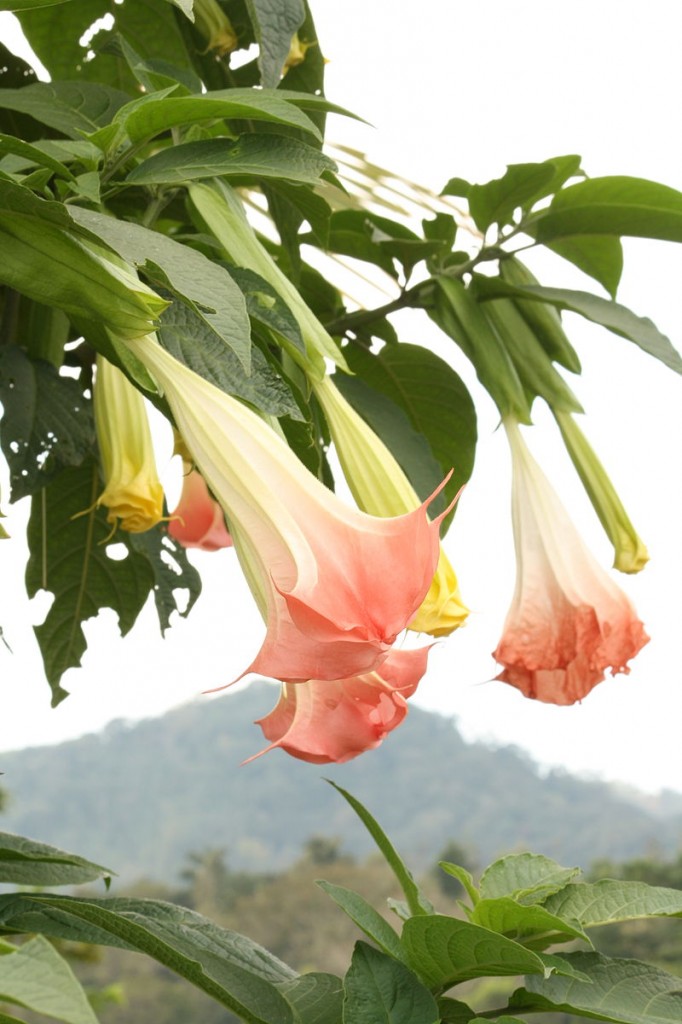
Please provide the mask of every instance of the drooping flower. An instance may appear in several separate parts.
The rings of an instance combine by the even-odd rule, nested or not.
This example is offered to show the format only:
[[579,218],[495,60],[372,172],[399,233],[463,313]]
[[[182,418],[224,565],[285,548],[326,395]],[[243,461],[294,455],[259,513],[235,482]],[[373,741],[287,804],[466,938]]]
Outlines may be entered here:
[[[345,399],[331,378],[326,377],[322,382],[312,381],[313,390],[324,412],[344,475],[355,500],[362,511],[375,516],[398,516],[418,508],[421,502],[405,473],[384,443]],[[441,545],[436,571],[426,596],[415,616],[408,624],[408,629],[438,637],[449,635],[464,622],[469,612],[462,602],[456,575]]]
[[306,682],[284,684],[278,704],[269,714],[257,721],[270,744],[261,754],[278,747],[297,758],[313,764],[342,763],[380,745],[387,735],[403,721],[408,711],[406,700],[414,693],[425,671],[430,647],[415,650],[393,650],[376,670],[349,678],[335,681],[310,680]]
[[155,526],[163,517],[163,490],[158,477],[148,419],[142,396],[119,369],[102,356],[98,356],[94,395],[94,414],[105,488],[96,503],[108,508],[107,520],[114,528],[118,525],[126,531],[136,533],[143,532]]
[[130,347],[161,385],[179,430],[205,480],[226,512],[236,549],[254,595],[264,594],[262,611],[268,628],[264,644],[247,670],[287,681],[336,680],[373,670],[384,660],[397,636],[411,620],[429,588],[437,564],[439,518],[429,522],[426,512],[429,501],[404,516],[379,520],[347,506],[308,471],[278,435],[253,412],[206,381],[171,356],[151,337],[130,342]]
[[232,545],[232,540],[225,524],[224,513],[218,502],[212,497],[202,476],[190,462],[183,460],[183,484],[179,504],[169,518],[168,531],[171,537],[187,548],[196,548],[206,551],[215,551]]
[[513,459],[512,513],[517,563],[516,589],[502,637],[493,657],[505,667],[497,678],[518,688],[526,697],[566,706],[582,699],[603,679],[606,671],[628,673],[628,663],[649,640],[629,598],[616,586],[586,548],[559,499],[526,446],[515,421],[504,420]]

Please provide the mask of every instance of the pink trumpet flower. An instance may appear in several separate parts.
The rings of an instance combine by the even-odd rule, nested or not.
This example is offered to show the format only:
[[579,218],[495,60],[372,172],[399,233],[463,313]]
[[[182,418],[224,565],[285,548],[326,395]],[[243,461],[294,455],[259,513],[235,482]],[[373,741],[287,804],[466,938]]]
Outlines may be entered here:
[[414,650],[392,650],[382,664],[374,671],[332,682],[316,680],[293,684],[284,684],[278,704],[268,715],[257,721],[270,745],[256,757],[278,747],[297,758],[313,764],[342,763],[380,745],[389,732],[401,724],[407,713],[406,699],[413,694],[426,669],[429,646]]
[[410,513],[392,518],[377,518],[347,506],[306,469],[282,439],[258,415],[181,364],[151,337],[131,341],[129,346],[161,385],[181,434],[199,470],[226,513],[241,564],[267,624],[266,640],[247,670],[286,681],[337,680],[372,671],[382,663],[398,635],[412,619],[429,589],[438,561],[440,516],[429,523],[427,513],[428,501]]
[[566,706],[584,698],[604,677],[606,671],[628,673],[627,664],[649,640],[631,602],[592,557],[542,471],[529,452],[514,420],[505,422],[512,453],[513,467],[512,513],[517,563],[516,589],[502,637],[493,657],[505,667],[497,678],[518,688],[526,697]]
[[179,503],[169,520],[168,531],[171,537],[183,546],[212,552],[232,545],[232,539],[225,524],[224,514],[218,502],[212,497],[202,476],[189,462],[183,461],[184,475],[181,495]]

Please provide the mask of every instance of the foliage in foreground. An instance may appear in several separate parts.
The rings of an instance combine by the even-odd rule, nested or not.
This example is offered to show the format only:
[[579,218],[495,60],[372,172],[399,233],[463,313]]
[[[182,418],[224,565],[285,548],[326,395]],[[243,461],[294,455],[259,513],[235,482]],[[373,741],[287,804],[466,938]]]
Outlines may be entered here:
[[[441,869],[460,883],[467,895],[461,918],[438,913],[373,817],[349,793],[335,786],[354,809],[374,839],[402,892],[399,898],[388,900],[396,918],[392,925],[357,892],[326,881],[317,883],[366,936],[355,944],[350,965],[344,977],[316,971],[301,974],[248,938],[215,924],[194,911],[153,899],[76,897],[29,890],[0,897],[0,921],[3,934],[31,933],[33,937],[16,946],[3,938],[0,960],[0,992],[4,1002],[37,1011],[70,1024],[94,1024],[96,1017],[76,979],[49,939],[113,946],[144,953],[194,985],[247,1024],[471,1024],[523,1024],[527,1014],[572,1015],[617,1024],[661,1024],[682,1017],[680,978],[639,960],[605,957],[594,948],[591,929],[618,921],[682,916],[682,891],[628,880],[583,881],[579,868],[565,868],[544,856],[525,853],[507,856],[487,867],[476,886],[470,873],[462,866],[442,861]],[[77,884],[111,876],[108,869],[53,848],[3,833],[0,842],[0,880],[29,887]],[[469,981],[489,978],[510,980],[513,992],[494,1010],[469,1005]],[[19,1018],[3,1014],[1,1024],[11,1024]]]

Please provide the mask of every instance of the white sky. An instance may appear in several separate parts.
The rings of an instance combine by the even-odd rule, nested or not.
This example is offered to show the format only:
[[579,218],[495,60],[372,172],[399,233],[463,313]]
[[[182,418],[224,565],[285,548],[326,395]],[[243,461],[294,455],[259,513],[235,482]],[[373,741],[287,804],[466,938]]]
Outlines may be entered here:
[[[480,182],[500,175],[507,163],[531,161],[571,152],[580,153],[589,175],[631,174],[682,188],[681,151],[677,112],[681,81],[676,4],[655,0],[642,10],[611,0],[558,7],[539,0],[490,0],[476,4],[424,0],[416,20],[399,13],[394,0],[348,0],[342,5],[319,2],[312,4],[328,65],[327,92],[331,99],[363,115],[375,128],[332,118],[328,137],[362,148],[373,160],[438,191],[452,175]],[[636,605],[653,639],[633,663],[631,674],[601,683],[581,706],[559,709],[524,700],[514,689],[490,680],[496,671],[492,658],[513,589],[514,565],[509,509],[509,468],[506,448],[490,403],[456,349],[416,313],[404,313],[398,321],[402,340],[432,345],[453,363],[470,385],[480,412],[480,444],[476,468],[447,543],[472,613],[467,627],[438,647],[414,703],[456,715],[465,736],[521,745],[544,764],[626,780],[648,789],[682,788],[680,741],[682,698],[677,638],[681,624],[682,514],[680,379],[625,341],[570,316],[564,321],[585,367],[574,387],[588,414],[583,426],[608,469],[652,557],[640,577],[617,577]],[[29,622],[41,622],[45,604],[31,608],[24,596],[20,509],[12,509],[9,524],[12,540],[1,545],[0,621],[14,654],[0,646],[0,750],[57,741],[99,728],[112,718],[134,718],[159,713],[239,674],[260,644],[261,622],[230,552],[194,556],[206,586],[198,607],[160,642],[151,608],[125,640],[118,640],[112,612],[85,626],[91,644],[82,669],[68,673],[62,682],[73,695],[53,712]],[[680,310],[681,249],[668,244],[628,241],[619,301],[648,316],[682,349]],[[611,565],[611,552],[550,423],[538,408],[535,422],[548,428],[527,432],[528,441],[602,564]],[[561,261],[548,258],[533,263],[544,284],[594,287]],[[11,46],[11,16],[0,14],[0,37]],[[169,464],[168,447],[159,455],[162,468]],[[259,729],[253,728],[254,750],[259,749]]]

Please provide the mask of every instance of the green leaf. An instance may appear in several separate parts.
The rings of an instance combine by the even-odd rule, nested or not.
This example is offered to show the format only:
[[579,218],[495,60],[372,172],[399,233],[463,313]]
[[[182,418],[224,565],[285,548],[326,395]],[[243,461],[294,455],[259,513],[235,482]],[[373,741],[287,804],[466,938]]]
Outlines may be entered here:
[[132,553],[121,561],[108,557],[106,540],[112,534],[103,510],[95,510],[94,505],[102,489],[96,465],[88,459],[81,467],[64,470],[39,494],[33,498],[28,534],[30,552],[25,581],[30,598],[43,588],[53,593],[55,598],[43,623],[35,628],[48,680],[53,691],[52,704],[56,707],[68,694],[60,685],[61,676],[69,668],[78,666],[87,644],[81,624],[105,606],[117,612],[122,636],[130,630],[142,608],[154,581],[147,559]]
[[495,862],[484,871],[480,881],[480,895],[482,899],[493,899],[508,896],[517,901],[527,904],[543,903],[549,896],[559,891],[581,873],[579,868],[564,868],[554,861],[541,855],[529,853],[509,855]]
[[258,62],[261,74],[261,83],[264,88],[276,88],[280,80],[293,35],[303,23],[305,18],[305,8],[302,0],[246,0],[246,5],[259,48]]
[[479,902],[479,892],[474,882],[472,874],[468,870],[461,866],[450,862],[440,861],[438,866],[446,873],[457,879],[466,891],[474,907]]
[[414,879],[388,838],[376,821],[363,805],[349,793],[331,780],[327,780],[344,798],[362,821],[378,847],[387,863],[397,878],[407,900],[410,912],[415,915],[429,915],[433,913],[433,906],[421,891]]
[[68,179],[73,179],[73,175],[69,169],[58,160],[50,156],[38,148],[23,141],[13,136],[0,133],[0,153],[11,153],[22,157],[36,164],[44,166],[50,169],[58,176]]
[[468,1024],[476,1014],[467,1004],[447,996],[438,998],[438,1008],[443,1024]]
[[406,962],[406,956],[401,944],[399,936],[386,920],[359,894],[351,890],[319,879],[316,884],[331,897],[334,901],[367,936],[387,954],[397,960]]
[[161,318],[158,336],[161,345],[176,358],[226,393],[242,398],[259,409],[276,416],[285,415],[300,418],[298,407],[287,385],[281,377],[277,376],[259,349],[253,349],[251,372],[247,376],[242,366],[233,353],[219,342],[215,335],[207,330],[201,318],[189,308],[180,303],[173,303]]
[[526,989],[518,989],[510,999],[509,1007],[520,1012],[559,1011],[615,1024],[678,1024],[682,1017],[682,987],[679,978],[650,965],[634,960],[617,959],[611,960],[596,953],[572,953],[561,957],[589,976],[589,982],[553,975],[546,979],[527,978]]
[[527,1024],[519,1018],[506,1015],[493,1018],[489,1018],[475,1017],[470,1019],[469,1024]]
[[[97,83],[79,82],[36,83],[17,89],[0,89],[0,107],[29,115],[41,123],[62,133],[75,140],[81,140],[83,134],[90,134],[109,122],[115,113],[129,98],[126,94]],[[52,49],[59,50],[59,46]]]
[[511,286],[497,279],[487,278],[485,282],[480,277],[482,294],[513,294],[533,301],[547,303],[559,309],[574,312],[626,339],[631,341],[648,354],[659,360],[675,372],[682,373],[682,357],[674,348],[669,339],[658,330],[650,319],[638,316],[625,306],[587,292],[538,286],[520,288]]
[[472,185],[468,190],[467,196],[470,213],[479,229],[484,232],[492,223],[497,223],[500,228],[512,222],[515,210],[527,204],[537,196],[543,194],[545,188],[554,178],[554,170],[549,162],[508,165],[506,173],[500,178],[481,185]]
[[323,174],[336,168],[334,162],[309,145],[294,139],[267,133],[248,133],[233,141],[222,139],[210,139],[180,144],[159,152],[141,163],[127,176],[129,184],[174,184],[218,176],[277,179],[316,185]]
[[593,234],[583,236],[577,235],[564,238],[545,244],[553,252],[576,266],[584,273],[592,277],[602,285],[614,299],[621,279],[623,267],[623,249],[620,239],[614,236]]
[[651,886],[642,882],[605,879],[592,884],[584,883],[569,884],[546,901],[545,908],[554,914],[577,921],[585,928],[620,921],[659,916],[682,916],[682,890]]
[[521,904],[510,897],[480,899],[470,916],[472,922],[493,931],[508,935],[524,943],[535,936],[547,936],[546,941],[540,946],[533,941],[533,949],[543,948],[556,942],[579,938],[590,944],[590,940],[582,929],[571,923],[570,919],[574,916],[569,913],[562,915],[551,913],[542,906]]
[[10,953],[0,956],[0,1000],[11,1002],[71,1024],[97,1024],[97,1020],[82,989],[66,961],[44,937],[37,936]]
[[80,465],[92,449],[95,435],[91,401],[86,398],[78,381],[60,375],[53,365],[42,360],[32,360],[23,349],[12,346],[0,347],[0,401],[4,410],[0,435],[0,441],[10,472],[11,498],[13,502],[39,491],[65,467]]
[[[58,7],[21,12],[20,19],[25,33],[33,49],[54,80],[89,80],[107,84],[134,95],[137,83],[126,62],[114,53],[101,52],[116,33],[120,33],[142,52],[146,59],[161,58],[180,67],[191,67],[191,62],[172,6],[162,0],[138,0],[134,3],[112,5],[109,0],[73,0]],[[112,30],[100,29],[85,48],[79,41],[93,24],[106,14],[116,17]],[[88,50],[96,55],[87,60]],[[54,45],[54,39],[59,39],[59,46]]]
[[295,1011],[297,1024],[340,1024],[342,1011],[343,990],[341,979],[331,973],[311,972],[300,976],[293,980],[280,985],[279,989]]
[[453,177],[447,182],[440,195],[451,195],[458,198],[467,198],[471,190],[474,186],[466,180],[460,177]]
[[289,308],[274,287],[262,277],[253,271],[236,266],[229,268],[229,273],[244,295],[249,316],[286,340],[301,353],[305,353],[305,345],[298,322]]
[[404,923],[402,941],[411,965],[425,983],[431,987],[446,988],[463,981],[480,977],[543,973],[545,968],[539,956],[518,943],[480,926],[442,915],[415,916]]
[[682,193],[670,187],[647,180],[623,176],[611,176],[591,179],[574,185],[557,193],[549,207],[532,215],[524,225],[524,231],[543,244],[570,236],[600,235],[633,236],[681,242],[682,238]]
[[[169,535],[166,523],[160,523],[155,527],[142,533],[121,533],[121,538],[129,549],[146,559],[154,576],[153,593],[162,635],[170,627],[172,613],[177,612],[182,617],[186,617],[190,612],[201,592],[201,576],[189,561],[185,549]],[[176,597],[177,590],[188,592],[188,598],[184,610],[180,611]]]
[[296,128],[320,138],[319,132],[307,115],[296,106],[282,99],[276,91],[246,89],[213,90],[198,96],[151,98],[144,104],[134,103],[119,110],[116,119],[124,128],[132,142],[148,139],[173,127],[216,119],[264,121]]
[[70,2],[70,0],[0,0],[0,11],[7,11],[16,12],[24,10],[33,10],[37,8],[45,7]]
[[51,895],[22,896],[18,897],[0,897],[0,917],[7,929],[38,930],[47,935],[91,943],[114,945],[144,953],[195,985],[249,1024],[294,1024],[291,1007],[276,987],[297,977],[294,971],[248,938],[214,924],[193,911],[160,901],[137,899],[87,900]]
[[214,334],[214,342],[220,339],[220,349],[234,351],[246,372],[250,369],[251,346],[251,333],[245,299],[238,286],[225,269],[195,250],[161,234],[138,225],[80,208],[72,208],[74,220],[95,233],[119,253],[123,258],[139,267],[155,265],[160,268],[173,291],[189,302],[203,325],[203,333]]
[[358,942],[355,947],[350,968],[344,980],[345,997],[343,1007],[343,1024],[438,1024],[439,1014],[435,999],[407,967],[363,942]]
[[114,872],[107,868],[43,843],[5,832],[0,832],[0,882],[26,886],[44,886],[77,885],[103,878],[107,885]]
[[[377,356],[355,346],[343,349],[350,367],[362,381],[389,399],[405,412],[416,433],[426,440],[440,469],[438,484],[453,469],[453,474],[445,489],[445,501],[450,502],[470,477],[473,469],[477,439],[477,425],[475,408],[469,392],[459,376],[444,360],[424,347],[402,343],[394,346],[385,346]],[[404,431],[398,433],[389,421],[377,419],[376,428],[410,479],[421,499],[425,500],[433,490],[433,470],[423,455],[423,440],[417,446],[404,446],[406,438]],[[344,394],[353,401],[353,386],[338,373],[334,378]],[[373,426],[372,415],[366,406],[358,409]]]

